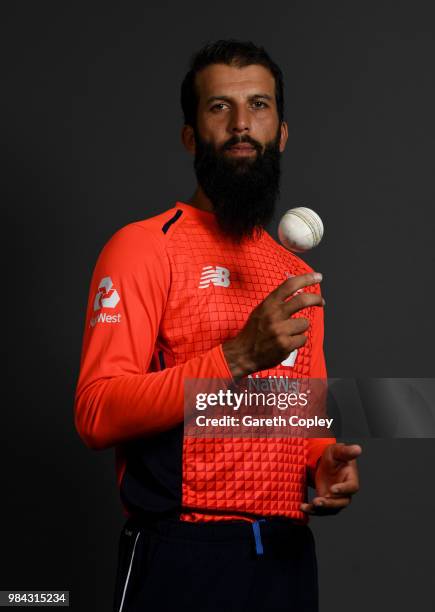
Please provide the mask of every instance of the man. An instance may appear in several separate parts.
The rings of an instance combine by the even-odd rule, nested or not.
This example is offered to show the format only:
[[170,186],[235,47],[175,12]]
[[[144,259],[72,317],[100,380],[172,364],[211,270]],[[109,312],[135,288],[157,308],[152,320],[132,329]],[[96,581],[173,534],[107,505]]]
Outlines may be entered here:
[[[248,376],[301,378],[326,378],[323,350],[323,302],[318,285],[322,278],[295,256],[278,245],[263,228],[271,218],[279,192],[280,156],[286,145],[289,131],[283,117],[283,88],[281,72],[263,49],[244,42],[229,40],[206,45],[194,58],[181,88],[185,122],[181,136],[186,149],[193,154],[198,186],[190,202],[180,202],[160,215],[124,227],[112,237],[99,256],[91,285],[79,382],[76,397],[76,426],[87,446],[97,449],[115,446],[121,499],[128,519],[121,535],[114,610],[123,611],[186,609],[204,612],[215,610],[317,610],[317,578],[313,537],[307,525],[308,514],[333,514],[347,506],[359,486],[355,461],[361,447],[336,444],[335,439],[275,438],[192,438],[183,435],[184,380],[222,378],[238,380]],[[314,484],[317,496],[309,504],[306,499],[306,483]]]

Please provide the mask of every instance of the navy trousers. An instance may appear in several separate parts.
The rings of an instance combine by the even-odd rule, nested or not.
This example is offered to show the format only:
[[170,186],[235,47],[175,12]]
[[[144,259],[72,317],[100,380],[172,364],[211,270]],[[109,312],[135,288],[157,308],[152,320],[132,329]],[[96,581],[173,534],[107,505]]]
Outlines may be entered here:
[[298,525],[288,520],[274,519],[261,520],[253,524],[243,521],[231,521],[190,523],[173,519],[148,521],[129,518],[120,534],[118,564],[114,597],[114,612],[171,612],[175,611],[204,612],[318,612],[318,595],[317,568],[313,535],[308,526]]

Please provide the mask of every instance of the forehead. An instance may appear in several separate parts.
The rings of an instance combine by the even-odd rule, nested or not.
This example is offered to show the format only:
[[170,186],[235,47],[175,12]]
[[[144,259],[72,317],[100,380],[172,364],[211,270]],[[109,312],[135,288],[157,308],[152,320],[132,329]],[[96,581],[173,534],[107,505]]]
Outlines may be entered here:
[[198,95],[200,102],[205,102],[209,97],[216,96],[251,96],[257,94],[268,94],[275,97],[275,81],[273,75],[266,67],[256,64],[243,67],[230,66],[223,64],[212,64],[201,70],[196,76],[196,86]]

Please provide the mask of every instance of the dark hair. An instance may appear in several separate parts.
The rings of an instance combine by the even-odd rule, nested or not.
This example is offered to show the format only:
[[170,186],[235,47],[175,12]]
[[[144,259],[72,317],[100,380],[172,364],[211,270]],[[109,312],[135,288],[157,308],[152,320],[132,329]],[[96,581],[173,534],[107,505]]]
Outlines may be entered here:
[[182,83],[181,90],[181,103],[185,124],[195,127],[198,102],[198,98],[195,83],[196,74],[206,67],[213,64],[220,64],[233,65],[240,68],[250,65],[257,64],[264,66],[272,73],[275,81],[275,95],[279,120],[283,122],[284,110],[283,77],[280,68],[271,59],[263,47],[260,47],[249,41],[241,41],[233,39],[228,39],[206,44],[196,53],[191,58],[189,70]]

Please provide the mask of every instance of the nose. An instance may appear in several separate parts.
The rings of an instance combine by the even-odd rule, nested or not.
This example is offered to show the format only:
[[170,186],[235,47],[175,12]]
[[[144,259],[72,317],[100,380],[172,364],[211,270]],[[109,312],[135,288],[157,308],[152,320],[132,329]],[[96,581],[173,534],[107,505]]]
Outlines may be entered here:
[[250,132],[250,119],[249,110],[245,107],[239,107],[235,106],[232,110],[229,126],[229,132],[233,135],[241,135]]

